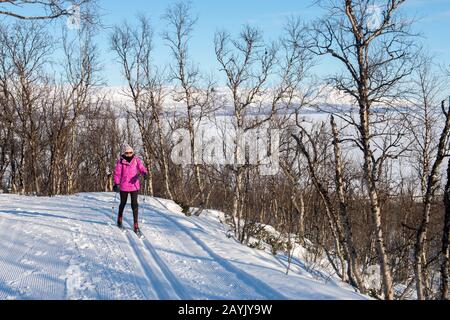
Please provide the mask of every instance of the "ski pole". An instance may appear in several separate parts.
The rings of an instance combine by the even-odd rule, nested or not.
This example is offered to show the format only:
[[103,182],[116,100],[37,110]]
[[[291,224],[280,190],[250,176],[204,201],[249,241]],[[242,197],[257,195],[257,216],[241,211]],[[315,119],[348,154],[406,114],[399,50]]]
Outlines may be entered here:
[[145,180],[144,183],[143,201],[144,205],[143,204],[142,216],[141,223],[144,224],[145,222],[144,216],[145,210],[146,198],[147,184],[147,180]]

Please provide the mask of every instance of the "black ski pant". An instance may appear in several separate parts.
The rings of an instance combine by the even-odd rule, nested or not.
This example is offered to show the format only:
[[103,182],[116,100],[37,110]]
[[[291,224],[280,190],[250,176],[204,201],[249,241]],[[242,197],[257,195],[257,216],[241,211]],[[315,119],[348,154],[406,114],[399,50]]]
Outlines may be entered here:
[[135,229],[138,225],[138,196],[139,192],[138,191],[128,192],[121,191],[120,194],[120,198],[119,215],[118,220],[122,222],[123,216],[123,212],[125,207],[127,203],[129,193],[131,196],[131,205],[133,213],[134,225]]

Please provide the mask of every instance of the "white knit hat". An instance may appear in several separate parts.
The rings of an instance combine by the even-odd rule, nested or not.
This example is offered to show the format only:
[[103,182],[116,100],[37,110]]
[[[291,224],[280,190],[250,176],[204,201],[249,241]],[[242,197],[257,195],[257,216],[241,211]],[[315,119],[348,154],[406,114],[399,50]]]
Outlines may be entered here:
[[125,144],[122,148],[122,154],[125,154],[127,152],[134,152],[133,148],[128,144]]

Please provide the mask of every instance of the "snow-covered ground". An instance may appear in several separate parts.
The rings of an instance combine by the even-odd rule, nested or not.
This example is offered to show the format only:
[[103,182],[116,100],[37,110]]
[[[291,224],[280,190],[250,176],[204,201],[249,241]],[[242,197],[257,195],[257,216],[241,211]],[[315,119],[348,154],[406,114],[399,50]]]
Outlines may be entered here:
[[[301,261],[295,260],[291,272],[286,276],[286,259],[283,255],[274,256],[267,252],[247,247],[226,236],[227,227],[220,222],[220,215],[210,211],[199,217],[185,217],[177,205],[170,201],[147,197],[145,203],[141,200],[141,213],[145,214],[141,227],[146,239],[141,241],[130,231],[123,233],[116,227],[112,207],[117,207],[113,193],[87,193],[74,196],[42,198],[0,194],[0,300],[11,299],[174,299],[263,299],[367,299],[354,291],[348,286],[331,278],[325,280],[314,272],[308,272]],[[129,206],[125,214],[125,223],[128,230],[132,222]]]

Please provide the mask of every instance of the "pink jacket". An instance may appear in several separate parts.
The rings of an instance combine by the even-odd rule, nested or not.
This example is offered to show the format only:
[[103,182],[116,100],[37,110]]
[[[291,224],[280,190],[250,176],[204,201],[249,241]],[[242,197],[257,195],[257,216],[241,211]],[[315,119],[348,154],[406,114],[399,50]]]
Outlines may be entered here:
[[131,192],[140,190],[140,183],[139,176],[148,173],[147,169],[145,167],[140,159],[136,156],[132,159],[130,163],[121,156],[116,164],[114,176],[114,183],[120,186],[120,191]]

